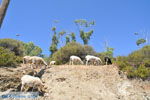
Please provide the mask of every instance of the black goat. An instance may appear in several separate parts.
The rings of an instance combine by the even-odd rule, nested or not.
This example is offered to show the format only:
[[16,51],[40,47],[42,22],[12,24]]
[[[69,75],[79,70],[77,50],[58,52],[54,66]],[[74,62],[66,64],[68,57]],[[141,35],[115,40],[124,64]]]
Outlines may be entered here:
[[105,64],[107,65],[112,64],[112,62],[110,58],[108,57],[104,57]]

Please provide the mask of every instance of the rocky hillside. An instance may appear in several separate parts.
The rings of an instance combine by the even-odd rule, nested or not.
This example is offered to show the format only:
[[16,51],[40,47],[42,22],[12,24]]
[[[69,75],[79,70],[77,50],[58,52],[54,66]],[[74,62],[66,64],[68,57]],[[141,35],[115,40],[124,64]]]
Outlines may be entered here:
[[[46,69],[46,70],[41,79],[44,81],[47,88],[47,93],[46,93],[42,96],[38,97],[39,100],[90,100],[150,100],[150,81],[132,80],[127,79],[125,75],[123,74],[119,74],[119,71],[117,67],[113,65],[105,66],[80,66],[78,65],[74,66],[66,65],[62,65],[60,66],[53,66],[50,68]],[[15,76],[11,74],[14,73],[24,72],[22,71],[26,69],[20,67],[19,70],[21,71],[19,71],[15,69],[7,70],[5,68],[5,73],[1,72],[0,74],[4,77],[6,72],[10,72],[6,74],[10,77],[9,74],[15,78]],[[6,90],[7,89],[3,87],[7,84],[3,81],[5,80],[4,78],[0,80],[0,82],[3,82],[3,83],[0,88],[4,90]],[[16,74],[17,75],[17,79],[20,78],[22,74]],[[9,81],[11,85],[12,83],[14,81]],[[12,85],[11,88],[15,87],[15,85]],[[8,90],[11,87],[7,87]],[[18,84],[20,83],[17,80]],[[14,83],[16,83],[15,80]],[[8,82],[8,77],[7,80]]]
[[112,65],[108,66],[77,66],[64,65],[60,66],[56,66],[49,69],[46,72],[41,79],[46,82],[45,83],[48,88],[47,98],[49,98],[49,100],[120,100],[150,100],[150,82],[146,81],[145,82],[136,80],[128,80],[125,75],[121,74],[122,75],[119,75],[117,67]]

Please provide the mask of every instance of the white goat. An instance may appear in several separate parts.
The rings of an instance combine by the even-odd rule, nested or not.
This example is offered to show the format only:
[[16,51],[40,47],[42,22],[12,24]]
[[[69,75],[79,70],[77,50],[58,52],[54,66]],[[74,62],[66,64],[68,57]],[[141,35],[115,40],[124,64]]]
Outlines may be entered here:
[[44,60],[43,58],[37,56],[33,56],[32,58],[31,56],[32,62],[32,64],[35,64],[37,68],[38,65],[45,64],[43,65],[47,66],[47,64]]
[[23,59],[23,64],[31,64],[32,63],[31,56],[24,56]]
[[82,64],[83,64],[83,62],[80,57],[76,56],[72,55],[74,56],[70,56],[70,65],[73,65],[75,63],[73,62],[78,62]]
[[37,67],[39,65],[45,64],[43,65],[47,66],[47,64],[44,60],[43,58],[36,56],[24,56],[23,59],[23,64],[32,64],[29,66],[33,68],[33,66],[32,65],[34,65]]
[[87,66],[89,61],[94,61],[92,62],[98,64],[103,62],[102,61],[99,57],[98,57],[90,55],[88,55],[84,58],[86,59],[86,64]]
[[56,63],[56,61],[52,61],[51,60],[50,65],[55,65]]
[[44,85],[40,79],[40,78],[28,75],[24,75],[21,79],[21,85],[22,83],[21,90],[22,92],[24,88],[27,87],[27,89],[25,89],[25,93],[29,88],[29,87],[33,87],[33,89],[36,88],[38,89],[38,91],[42,92],[42,90],[44,87]]

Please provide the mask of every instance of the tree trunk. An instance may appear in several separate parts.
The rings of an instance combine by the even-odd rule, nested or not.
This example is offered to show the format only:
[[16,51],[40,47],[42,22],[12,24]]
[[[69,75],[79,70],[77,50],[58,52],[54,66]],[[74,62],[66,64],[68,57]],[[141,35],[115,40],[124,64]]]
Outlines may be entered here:
[[1,28],[3,21],[4,18],[9,4],[10,0],[2,0],[2,2],[0,6],[0,28]]

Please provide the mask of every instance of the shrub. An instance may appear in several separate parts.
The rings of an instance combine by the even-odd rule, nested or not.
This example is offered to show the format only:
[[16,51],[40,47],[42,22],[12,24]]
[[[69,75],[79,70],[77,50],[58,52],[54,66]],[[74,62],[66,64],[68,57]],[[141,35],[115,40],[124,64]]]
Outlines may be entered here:
[[150,45],[146,45],[148,46],[145,46],[142,48],[138,50],[133,52],[127,56],[123,56],[117,57],[117,62],[116,62],[119,67],[120,70],[127,72],[128,79],[129,78],[136,78],[136,77],[138,78],[145,79],[149,77],[150,77]]
[[24,53],[24,55],[35,56],[42,56],[41,52],[42,54],[42,49],[34,44],[33,42],[28,42],[30,43],[23,43]]
[[14,52],[16,56],[22,56],[26,55],[35,56],[41,56],[42,54],[42,49],[38,46],[36,46],[33,42],[25,43],[24,42],[12,39],[0,39],[0,47],[3,47],[10,50],[10,51]]
[[143,64],[139,66],[137,70],[135,70],[135,73],[136,77],[142,78],[143,79],[147,79],[145,78],[150,77],[150,68],[146,68]]
[[135,70],[133,66],[128,65],[128,67],[127,65],[124,69],[123,67],[123,71],[127,72],[127,77],[130,78],[134,78],[135,76]]
[[144,60],[150,60],[150,45],[146,45],[148,46],[145,46],[142,48],[138,50],[133,52],[130,54],[129,55],[127,58],[127,61],[130,62],[134,63],[134,65],[138,67],[144,62],[146,61]]
[[150,59],[145,59],[143,62],[143,63],[145,67],[149,67],[150,69]]
[[[150,77],[150,68],[146,68],[145,64],[146,65],[148,64],[146,63],[139,65],[138,69],[137,67],[136,69],[135,67],[130,65],[130,64],[125,61],[118,61],[116,62],[119,67],[120,71],[121,69],[122,71],[127,73],[127,77],[130,78],[138,78],[145,79],[149,77]],[[149,65],[149,62],[148,63]]]
[[11,51],[15,53],[15,55],[20,56],[24,55],[23,54],[23,47],[22,42],[17,40],[11,39],[0,39],[0,47],[4,47],[5,49],[9,49]]
[[2,47],[0,47],[0,66],[9,66],[13,67],[22,60],[21,59],[21,58],[16,56],[14,53],[15,52],[12,52],[8,49],[6,49]]
[[92,47],[86,45],[82,45],[78,43],[74,42],[70,42],[72,43],[69,43],[65,46],[61,48],[56,52],[53,54],[51,59],[56,61],[58,65],[59,64],[64,64],[68,62],[70,57],[70,56],[75,55],[75,56],[79,56],[82,60],[86,58],[84,57],[88,54],[95,55],[96,54]]
[[125,71],[126,66],[130,66],[129,65],[126,61],[117,61],[116,64],[118,65],[119,69]]

